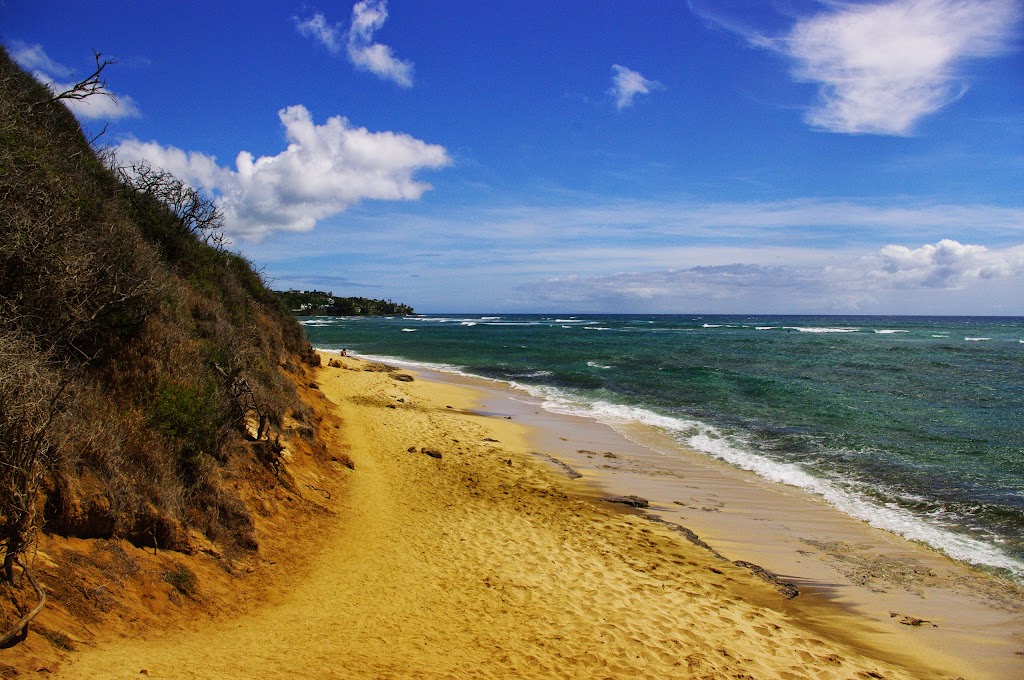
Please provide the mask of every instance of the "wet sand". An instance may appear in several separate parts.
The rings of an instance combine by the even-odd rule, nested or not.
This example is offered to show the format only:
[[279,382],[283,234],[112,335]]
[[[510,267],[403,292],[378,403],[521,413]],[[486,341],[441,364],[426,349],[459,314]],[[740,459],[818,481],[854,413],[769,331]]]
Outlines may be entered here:
[[483,407],[501,418],[510,416],[532,426],[534,449],[581,475],[581,479],[608,496],[634,495],[650,501],[645,513],[688,528],[726,559],[753,562],[799,589],[801,601],[838,606],[862,619],[862,626],[882,634],[875,640],[886,650],[916,649],[943,661],[955,676],[1005,678],[1024,678],[1024,587],[964,565],[931,549],[874,527],[832,508],[825,501],[794,487],[778,484],[686,448],[652,428],[636,425],[615,429],[593,420],[548,412],[530,395],[486,381],[429,371],[430,379],[481,388],[487,396]]
[[[558,420],[503,392],[451,384],[451,378],[400,380],[394,372],[368,371],[365,362],[344,357],[342,368],[321,368],[318,386],[339,427],[328,430],[330,448],[344,451],[356,464],[335,493],[319,498],[332,513],[316,534],[304,538],[305,563],[259,606],[205,620],[183,622],[140,637],[107,638],[75,654],[61,670],[61,677],[316,678],[619,678],[900,678],[1015,677],[979,667],[980,660],[921,643],[954,627],[942,618],[939,628],[875,621],[854,608],[838,604],[826,578],[804,578],[779,570],[806,592],[792,600],[734,559],[768,558],[741,535],[698,528],[692,518],[734,515],[742,532],[742,516],[731,509],[754,507],[755,492],[739,493],[744,481],[710,465],[702,479],[675,468],[655,474],[642,456],[663,456],[588,421]],[[613,490],[647,495],[666,518],[697,530],[720,555],[691,543],[681,531],[624,506],[600,500]],[[717,473],[737,484],[735,496],[709,484]],[[581,470],[575,480],[549,456]]]

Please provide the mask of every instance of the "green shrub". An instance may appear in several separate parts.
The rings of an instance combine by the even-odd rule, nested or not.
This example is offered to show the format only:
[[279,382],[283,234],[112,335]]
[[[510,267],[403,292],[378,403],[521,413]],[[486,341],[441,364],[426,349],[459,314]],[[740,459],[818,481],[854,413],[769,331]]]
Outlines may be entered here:
[[198,386],[166,381],[159,386],[150,411],[150,420],[153,427],[175,442],[178,447],[179,464],[182,475],[189,483],[197,480],[201,468],[204,454],[216,455],[223,423],[223,400],[218,386],[209,378]]
[[190,568],[182,564],[178,563],[165,573],[163,579],[181,593],[189,597],[193,597],[197,591],[198,579],[196,575]]

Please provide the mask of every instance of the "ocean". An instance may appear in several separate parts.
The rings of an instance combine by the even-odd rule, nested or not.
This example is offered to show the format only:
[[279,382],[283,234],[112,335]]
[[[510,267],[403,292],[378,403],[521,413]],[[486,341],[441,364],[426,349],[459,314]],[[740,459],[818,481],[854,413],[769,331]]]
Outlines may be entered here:
[[640,424],[668,433],[680,445],[783,484],[794,485],[819,496],[843,512],[963,561],[1024,582],[1024,318],[827,316],[598,315],[427,315],[389,318],[303,317],[312,345],[498,381],[523,391],[551,411],[594,418],[615,428]]

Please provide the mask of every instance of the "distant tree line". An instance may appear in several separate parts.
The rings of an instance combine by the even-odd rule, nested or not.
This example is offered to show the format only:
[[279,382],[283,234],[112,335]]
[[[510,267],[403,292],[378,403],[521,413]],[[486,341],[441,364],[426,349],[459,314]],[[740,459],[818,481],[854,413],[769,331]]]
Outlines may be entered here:
[[274,291],[288,310],[295,314],[306,315],[355,316],[411,315],[415,312],[411,306],[387,300],[373,299],[358,297],[335,297],[332,292],[287,290],[289,291]]

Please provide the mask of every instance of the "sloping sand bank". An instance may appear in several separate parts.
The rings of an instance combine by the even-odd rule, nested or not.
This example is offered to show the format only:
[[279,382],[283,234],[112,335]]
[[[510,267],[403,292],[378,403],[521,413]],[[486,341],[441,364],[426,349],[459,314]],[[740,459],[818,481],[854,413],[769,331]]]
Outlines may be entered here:
[[345,368],[322,368],[319,387],[343,420],[332,445],[346,449],[357,466],[341,493],[320,492],[335,514],[321,534],[309,538],[307,563],[273,599],[251,610],[136,639],[108,640],[72,656],[60,677],[316,678],[504,678],[508,677],[579,678],[919,678],[956,676],[941,659],[877,658],[869,631],[859,631],[856,620],[836,610],[786,600],[765,582],[693,545],[668,528],[593,498],[586,487],[573,485],[529,451],[526,429],[510,420],[473,414],[476,393],[463,387],[397,379],[394,373],[366,371],[364,362],[344,358]]

